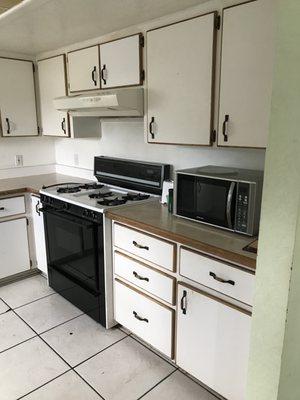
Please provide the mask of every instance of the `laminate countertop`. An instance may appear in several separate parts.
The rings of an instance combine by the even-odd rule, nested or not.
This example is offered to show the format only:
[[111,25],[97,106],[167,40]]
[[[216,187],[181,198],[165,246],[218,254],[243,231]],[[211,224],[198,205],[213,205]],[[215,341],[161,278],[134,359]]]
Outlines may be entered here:
[[28,192],[38,194],[43,185],[47,186],[62,183],[73,182],[77,183],[85,182],[89,182],[88,180],[71,176],[60,174],[53,173],[51,174],[47,174],[28,176],[20,177],[16,178],[0,179],[0,196],[12,195],[20,193]]
[[167,207],[162,205],[157,201],[150,202],[117,209],[112,209],[106,213],[107,217],[113,220],[164,238],[174,241],[201,251],[207,254],[248,270],[255,271],[257,255],[253,253],[243,250],[243,248],[253,242],[254,238],[234,233],[174,216],[168,212]]

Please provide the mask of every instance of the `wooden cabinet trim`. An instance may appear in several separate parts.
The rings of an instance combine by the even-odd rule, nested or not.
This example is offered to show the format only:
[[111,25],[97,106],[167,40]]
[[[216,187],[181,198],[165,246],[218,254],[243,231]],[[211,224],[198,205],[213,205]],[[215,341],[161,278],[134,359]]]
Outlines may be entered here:
[[[201,295],[202,295],[210,299],[218,302],[226,306],[242,313],[251,317],[253,313],[240,307],[236,305],[230,303],[218,297],[201,290],[181,281],[178,281],[178,286],[180,285]],[[180,312],[180,310],[177,306],[177,312]]]

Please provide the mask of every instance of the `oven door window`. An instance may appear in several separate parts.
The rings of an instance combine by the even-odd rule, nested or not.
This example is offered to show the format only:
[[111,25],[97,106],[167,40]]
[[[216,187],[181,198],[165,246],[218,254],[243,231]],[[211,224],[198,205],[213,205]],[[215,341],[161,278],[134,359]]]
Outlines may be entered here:
[[235,193],[233,193],[230,211],[231,218],[228,222],[228,212],[227,207],[231,182],[231,181],[207,178],[189,175],[179,174],[178,176],[177,199],[177,214],[183,216],[211,224],[229,228],[234,218],[235,200]]
[[98,233],[101,231],[96,224],[91,223],[76,217],[71,216],[62,212],[56,212],[48,211],[46,214],[46,230],[48,250],[48,262],[49,266],[57,270],[63,274],[69,277],[82,286],[97,292],[99,290],[98,286],[99,278],[99,270],[98,266],[99,260],[98,254],[102,251],[99,248],[101,241],[98,240]]

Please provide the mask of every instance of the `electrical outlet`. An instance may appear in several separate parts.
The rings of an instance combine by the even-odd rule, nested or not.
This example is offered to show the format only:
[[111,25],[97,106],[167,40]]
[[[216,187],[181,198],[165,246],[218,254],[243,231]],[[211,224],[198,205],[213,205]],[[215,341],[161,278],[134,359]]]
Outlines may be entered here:
[[75,153],[74,156],[74,165],[77,166],[79,165],[79,154]]
[[16,155],[15,158],[15,166],[19,167],[23,166],[23,155]]

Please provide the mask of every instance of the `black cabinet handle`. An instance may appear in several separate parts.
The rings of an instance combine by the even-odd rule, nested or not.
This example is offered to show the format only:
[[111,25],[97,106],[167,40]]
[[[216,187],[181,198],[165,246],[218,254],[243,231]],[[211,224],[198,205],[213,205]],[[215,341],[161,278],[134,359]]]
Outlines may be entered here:
[[210,272],[209,275],[214,279],[219,282],[222,283],[229,284],[234,286],[235,284],[236,283],[232,280],[225,280],[217,276],[214,272]]
[[7,126],[7,134],[10,134],[11,132],[10,123],[9,118],[5,118]]
[[181,299],[181,309],[183,314],[185,315],[187,310],[187,302],[186,304],[187,296],[187,292],[185,289],[183,292],[183,295]]
[[40,216],[41,215],[39,207],[40,203],[40,201],[38,201],[35,207],[36,213]]
[[135,241],[132,242],[134,246],[140,249],[149,250],[149,247],[148,246],[144,246],[139,244]]
[[143,280],[149,282],[149,278],[140,276],[136,271],[133,271],[133,273],[134,277],[140,280]]
[[5,209],[5,207],[0,207],[0,211],[4,211]]
[[105,76],[104,72],[106,71],[106,64],[104,64],[101,70],[101,78],[104,84],[106,85],[107,82]]
[[92,80],[95,86],[97,86],[96,71],[97,70],[95,65],[92,71]]
[[153,129],[153,125],[155,121],[154,117],[152,117],[150,122],[149,125],[149,132],[151,136],[152,140],[153,138],[154,140],[155,136]]
[[61,128],[63,131],[65,135],[66,133],[66,120],[64,117],[61,123]]
[[143,322],[149,323],[149,320],[147,318],[143,318],[138,315],[137,312],[133,311],[133,314],[136,319]]
[[223,124],[223,128],[222,132],[224,137],[224,142],[228,142],[227,126],[229,121],[229,115],[225,115],[225,118]]

